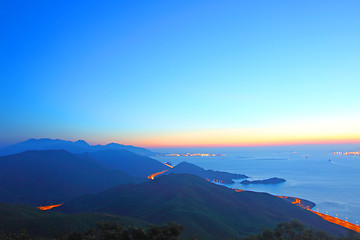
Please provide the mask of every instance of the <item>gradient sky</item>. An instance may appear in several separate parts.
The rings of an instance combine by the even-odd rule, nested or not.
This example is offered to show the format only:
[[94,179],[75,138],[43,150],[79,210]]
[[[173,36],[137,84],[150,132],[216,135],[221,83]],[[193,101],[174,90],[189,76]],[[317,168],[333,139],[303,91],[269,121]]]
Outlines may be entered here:
[[243,0],[213,1],[104,1],[24,1],[10,0],[0,2],[0,115],[0,144],[4,145],[30,138],[50,137],[71,140],[83,139],[92,144],[114,142],[150,147],[165,146],[234,146],[241,145],[343,142],[360,142],[360,13],[360,1],[314,1],[310,0],[288,1],[247,1]]

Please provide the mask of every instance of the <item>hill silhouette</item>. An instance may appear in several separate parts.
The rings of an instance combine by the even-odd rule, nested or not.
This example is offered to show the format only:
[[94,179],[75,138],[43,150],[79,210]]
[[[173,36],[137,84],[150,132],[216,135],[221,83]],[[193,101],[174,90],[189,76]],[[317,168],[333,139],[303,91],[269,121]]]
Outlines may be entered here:
[[208,179],[210,181],[216,180],[220,180],[224,183],[233,183],[235,182],[231,179],[242,179],[247,178],[249,177],[243,174],[237,174],[219,171],[210,170],[206,170],[194,164],[186,162],[182,162],[178,164],[173,168],[171,169],[165,174],[178,173],[182,173],[195,175],[205,179]]
[[24,203],[37,206],[42,205],[51,205],[56,203],[60,203],[85,194],[95,193],[120,184],[139,182],[146,180],[131,176],[123,171],[117,170],[110,170],[103,168],[88,160],[74,155],[64,150],[47,150],[45,151],[29,151],[4,157],[0,157],[0,201],[11,203]]
[[9,155],[31,150],[58,150],[62,149],[72,153],[83,154],[81,153],[92,152],[102,150],[126,150],[138,154],[146,156],[153,156],[157,154],[147,149],[133,146],[129,145],[123,145],[116,143],[112,143],[105,145],[98,145],[90,146],[86,141],[82,140],[74,141],[75,142],[56,139],[50,139],[48,138],[34,139],[33,138],[26,141],[11,145],[0,150],[0,156]]
[[258,232],[267,227],[274,228],[278,223],[297,219],[312,227],[335,234],[341,234],[347,231],[340,226],[327,222],[318,216],[286,201],[266,193],[244,192],[236,192],[231,189],[208,182],[200,177],[184,174],[173,174],[159,177],[152,181],[139,184],[122,185],[93,195],[84,196],[66,203],[56,210],[68,213],[89,212],[98,212],[121,215],[135,218],[157,224],[161,224],[174,221],[184,226],[184,236],[196,236],[204,239],[229,238],[234,238]]
[[158,161],[154,159],[144,156],[139,155],[125,150],[102,150],[94,152],[87,153],[80,156],[87,158],[102,167],[109,169],[116,169],[121,170],[133,176],[146,178],[148,176],[156,172],[159,172],[170,168]]

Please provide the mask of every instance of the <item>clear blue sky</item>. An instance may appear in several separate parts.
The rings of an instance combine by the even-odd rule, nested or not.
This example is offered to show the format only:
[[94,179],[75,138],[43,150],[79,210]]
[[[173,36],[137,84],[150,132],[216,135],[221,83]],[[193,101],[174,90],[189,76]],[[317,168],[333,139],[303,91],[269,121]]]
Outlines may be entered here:
[[235,145],[347,140],[355,141],[360,139],[360,27],[360,1],[217,1],[86,1],[22,1],[10,0],[0,2],[0,111],[0,145],[40,137],[61,138],[71,140],[84,139],[92,143],[115,142],[145,146],[208,145]]

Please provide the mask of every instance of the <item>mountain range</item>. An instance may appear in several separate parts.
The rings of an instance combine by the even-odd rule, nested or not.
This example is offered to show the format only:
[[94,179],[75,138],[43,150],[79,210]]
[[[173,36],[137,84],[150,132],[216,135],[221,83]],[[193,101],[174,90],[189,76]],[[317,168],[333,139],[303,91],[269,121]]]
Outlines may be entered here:
[[[217,239],[236,238],[258,232],[265,228],[274,228],[278,223],[296,219],[311,227],[337,235],[345,234],[348,230],[328,222],[318,216],[291,203],[292,198],[288,197],[284,200],[266,193],[244,192],[237,192],[232,189],[209,182],[217,180],[216,183],[231,183],[232,179],[247,178],[245,174],[237,174],[203,169],[191,163],[183,162],[173,167],[146,156],[122,149],[109,149],[102,146],[97,149],[83,141],[72,142],[60,140],[39,139],[26,141],[9,147],[1,152],[21,151],[17,153],[0,157],[0,201],[5,203],[0,203],[0,231],[18,231],[21,226],[36,235],[49,235],[72,230],[84,230],[93,226],[98,221],[118,221],[127,225],[146,226],[174,221],[184,226],[184,235],[206,239]],[[34,206],[59,204],[64,203],[60,207],[44,212],[30,206],[12,204],[25,204]],[[151,174],[166,171],[164,174],[157,176],[153,181],[146,178]]]
[[51,139],[47,138],[35,139],[31,138],[23,142],[17,143],[6,147],[0,150],[0,156],[2,156],[19,153],[30,150],[66,150],[72,153],[80,154],[88,152],[92,152],[102,150],[126,150],[140,155],[149,156],[154,156],[157,154],[147,149],[133,146],[129,145],[123,145],[116,143],[112,143],[105,145],[98,145],[90,146],[86,141],[82,140],[74,141],[75,142],[56,139]]

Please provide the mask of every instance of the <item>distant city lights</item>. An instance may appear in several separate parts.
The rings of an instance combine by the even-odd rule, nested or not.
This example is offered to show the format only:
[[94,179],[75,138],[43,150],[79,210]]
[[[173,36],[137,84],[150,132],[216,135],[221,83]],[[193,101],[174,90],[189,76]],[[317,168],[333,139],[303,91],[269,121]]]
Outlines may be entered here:
[[224,154],[219,154],[203,153],[187,153],[183,154],[175,153],[170,153],[166,154],[161,154],[156,156],[174,157],[195,157],[193,156],[207,157],[224,156],[226,155]]
[[334,152],[333,155],[360,155],[360,151],[355,151],[357,152]]

